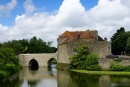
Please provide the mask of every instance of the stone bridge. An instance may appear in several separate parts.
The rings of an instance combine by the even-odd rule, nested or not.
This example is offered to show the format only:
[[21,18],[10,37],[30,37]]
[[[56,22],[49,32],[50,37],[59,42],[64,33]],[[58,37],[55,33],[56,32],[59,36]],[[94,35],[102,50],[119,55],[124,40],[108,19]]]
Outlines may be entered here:
[[44,53],[40,54],[21,54],[19,55],[20,63],[22,66],[48,66],[53,59],[55,59],[57,62],[57,53]]

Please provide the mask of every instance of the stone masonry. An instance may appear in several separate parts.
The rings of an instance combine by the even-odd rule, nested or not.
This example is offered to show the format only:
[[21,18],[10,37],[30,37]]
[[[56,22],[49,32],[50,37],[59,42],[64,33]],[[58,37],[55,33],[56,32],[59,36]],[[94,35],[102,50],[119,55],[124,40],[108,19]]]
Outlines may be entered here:
[[105,39],[103,39],[98,35],[98,31],[94,30],[94,31],[87,30],[85,31],[67,31],[60,35],[58,39],[57,38],[58,44],[58,49],[57,53],[58,63],[64,63],[69,64],[69,56],[74,55],[72,54],[76,53],[76,49],[79,43],[80,44],[84,44],[88,45],[89,48],[91,52],[95,52],[99,54],[99,58],[106,58],[106,55],[111,54],[111,43],[107,41],[106,37]]

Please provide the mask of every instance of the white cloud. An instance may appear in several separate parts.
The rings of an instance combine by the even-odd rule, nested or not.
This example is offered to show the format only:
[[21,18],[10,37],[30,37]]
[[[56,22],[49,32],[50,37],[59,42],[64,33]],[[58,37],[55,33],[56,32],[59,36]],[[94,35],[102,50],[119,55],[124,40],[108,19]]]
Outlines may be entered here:
[[0,5],[0,16],[7,15],[9,15],[12,10],[14,9],[17,4],[17,1],[15,0],[11,0],[11,1],[4,6],[5,5]]
[[26,14],[30,14],[34,12],[36,9],[32,2],[32,0],[26,0],[24,3],[25,12]]
[[[32,14],[36,9],[31,0],[26,0],[26,1],[24,4],[25,9],[26,13],[21,15],[17,15],[16,19],[15,17],[15,22],[14,26],[7,28],[9,27],[4,28],[5,26],[0,25],[0,31],[2,31],[2,35],[5,34],[4,37],[0,36],[2,37],[1,40],[3,40],[3,38],[7,40],[16,39],[25,39],[30,38],[34,36],[41,38],[46,41],[54,41],[54,45],[56,46],[57,38],[60,34],[67,30],[84,30],[89,29],[93,30],[95,29],[99,31],[99,33],[102,37],[106,37],[110,38],[116,31],[118,29],[121,27],[125,27],[127,31],[128,31],[130,27],[129,22],[130,24],[130,5],[127,3],[130,1],[126,0],[99,0],[97,5],[89,10],[87,12],[80,2],[80,0],[64,0],[62,4],[59,8],[59,9],[55,14],[51,13],[44,12],[40,12]],[[31,14],[31,15],[28,14],[32,13]]]

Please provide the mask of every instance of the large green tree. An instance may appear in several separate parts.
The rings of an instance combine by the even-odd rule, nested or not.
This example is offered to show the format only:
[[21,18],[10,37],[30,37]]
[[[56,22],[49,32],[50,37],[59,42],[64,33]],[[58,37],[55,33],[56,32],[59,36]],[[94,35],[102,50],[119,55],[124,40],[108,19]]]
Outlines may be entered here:
[[126,49],[125,49],[127,54],[130,55],[130,35],[127,40]]
[[112,43],[112,53],[116,55],[120,55],[120,54],[125,52],[126,42],[127,39],[129,35],[130,34],[124,31],[126,30],[122,27],[118,30],[117,31],[114,35],[113,35],[111,39]]
[[80,69],[95,70],[101,70],[101,68],[98,64],[98,54],[94,53],[91,53],[89,50],[88,46],[86,45],[79,45],[77,49],[77,53],[69,57],[70,61],[70,69]]
[[84,68],[84,65],[83,65],[85,61],[87,58],[87,57],[90,53],[89,49],[87,45],[79,45],[77,48],[77,53],[69,57],[70,61],[70,68],[73,69],[80,69]]
[[12,50],[14,49],[8,48],[0,48],[0,78],[3,78],[13,73],[14,73],[20,69],[19,60],[15,55],[14,51]]
[[125,32],[125,28],[124,27],[120,27],[122,28],[118,29],[116,33],[112,35],[114,36],[111,37],[111,41],[113,41],[121,34]]
[[21,40],[14,40],[2,43],[0,43],[0,48],[12,48],[14,51],[16,55],[23,53],[55,53],[57,51],[56,47],[51,47],[52,41],[48,42],[44,42],[43,40],[39,38],[37,40],[37,37],[35,36],[33,37],[29,40],[25,39]]

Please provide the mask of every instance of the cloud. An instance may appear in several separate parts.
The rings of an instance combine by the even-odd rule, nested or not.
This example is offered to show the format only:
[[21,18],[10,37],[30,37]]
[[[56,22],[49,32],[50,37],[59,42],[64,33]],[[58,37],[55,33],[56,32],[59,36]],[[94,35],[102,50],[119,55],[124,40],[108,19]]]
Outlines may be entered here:
[[32,0],[26,0],[24,3],[25,12],[26,14],[30,14],[34,12],[36,9],[32,2]]
[[[34,36],[38,36],[36,37],[41,38],[45,41],[54,41],[53,45],[56,46],[58,35],[62,34],[64,31],[69,30],[75,31],[78,30],[85,30],[89,29],[91,30],[95,30],[95,29],[99,31],[99,35],[103,37],[107,37],[110,38],[116,31],[118,29],[121,27],[125,27],[126,31],[128,31],[130,27],[129,22],[130,24],[130,11],[129,13],[130,8],[129,1],[127,0],[99,0],[97,5],[89,10],[86,10],[82,5],[80,2],[80,0],[64,0],[63,2],[57,11],[58,12],[53,13],[45,12],[34,12],[36,9],[31,0],[26,0],[25,4],[24,2],[25,12],[26,10],[25,14],[19,15],[16,16],[14,26],[10,27],[0,26],[0,31],[4,34],[1,34],[5,36],[6,37],[2,37],[1,40],[23,39],[28,39]],[[31,12],[31,16],[30,14]]]
[[17,4],[17,1],[15,0],[11,0],[11,1],[4,6],[5,5],[0,5],[0,16],[7,15],[9,15],[12,10],[14,9]]

